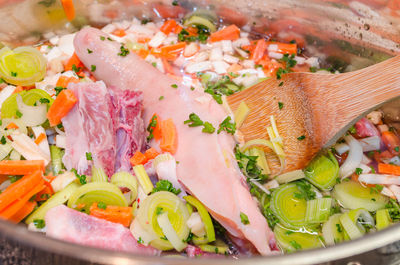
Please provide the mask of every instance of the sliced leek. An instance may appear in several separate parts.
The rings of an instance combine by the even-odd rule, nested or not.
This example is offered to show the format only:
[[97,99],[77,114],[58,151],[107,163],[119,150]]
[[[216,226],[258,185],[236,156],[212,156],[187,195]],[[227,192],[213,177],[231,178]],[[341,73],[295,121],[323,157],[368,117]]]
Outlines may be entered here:
[[372,190],[368,187],[363,187],[360,183],[352,181],[346,181],[335,185],[332,194],[335,199],[345,208],[350,209],[354,209],[363,208],[369,211],[374,211],[385,208],[386,203],[388,202],[388,198],[385,196]]
[[138,180],[140,185],[145,193],[148,194],[152,191],[154,187],[148,175],[145,170],[144,166],[142,165],[138,165],[133,167],[133,170]]
[[226,245],[221,246],[213,245],[203,244],[205,245],[199,245],[200,249],[204,251],[205,252],[213,253],[218,254],[228,254],[229,250],[229,247]]
[[323,224],[322,228],[322,232],[324,239],[325,243],[328,245],[333,245],[340,242],[344,240],[344,230],[341,224],[340,220],[341,214],[335,214],[330,217],[328,221]]
[[320,238],[317,233],[313,233],[306,231],[299,231],[287,229],[280,225],[276,225],[274,228],[275,237],[280,248],[286,252],[292,252],[303,249],[318,248],[324,246]]
[[115,173],[111,178],[111,183],[115,185],[120,188],[127,188],[130,190],[130,194],[128,204],[131,204],[136,199],[137,195],[137,182],[134,176],[127,172],[122,171]]
[[67,187],[51,196],[51,197],[32,213],[25,221],[26,224],[29,224],[33,222],[33,220],[38,219],[44,219],[46,214],[48,210],[54,207],[65,203],[70,197],[80,186],[80,185],[75,182],[70,183]]
[[[149,196],[141,202],[138,210],[136,219],[138,220],[145,231],[155,236],[155,238],[150,244],[154,247],[161,250],[169,250],[175,248],[168,239],[168,235],[164,234],[158,222],[158,216],[162,213],[168,213],[168,219],[177,235],[181,241],[186,240],[190,232],[186,223],[189,218],[189,213],[185,204],[181,199],[171,192],[163,191],[159,191]],[[163,237],[167,236],[167,238]]]
[[352,239],[352,240],[363,236],[364,233],[361,231],[359,229],[355,223],[351,219],[348,215],[347,213],[340,215],[340,220],[341,224],[349,238]]
[[390,217],[389,210],[387,209],[381,209],[376,212],[376,226],[377,230],[381,230],[389,226],[392,222]]
[[339,175],[339,166],[337,160],[329,150],[327,157],[326,155],[321,155],[312,160],[309,164],[304,171],[307,180],[308,180],[313,184],[319,188],[323,190],[329,190],[333,188]]
[[281,165],[280,172],[281,172],[285,169],[286,165],[286,155],[283,149],[284,145],[283,146],[283,141],[279,134],[274,116],[270,116],[271,127],[267,127],[267,132],[271,141],[273,146],[273,150],[278,157]]
[[328,219],[330,215],[332,204],[332,198],[320,198],[316,199],[307,201],[307,204],[306,215],[305,219],[307,223],[321,223],[328,220]]
[[279,184],[283,184],[291,182],[297,180],[305,178],[305,175],[303,171],[301,170],[294,170],[280,175],[275,178]]
[[129,206],[124,196],[118,187],[113,184],[104,182],[92,182],[84,185],[78,188],[71,196],[68,201],[68,207],[72,208],[76,208],[82,206],[82,210],[89,214],[89,209],[93,203],[97,202],[97,203],[101,202],[107,205],[124,206],[124,207]]
[[307,206],[307,201],[303,198],[296,198],[295,194],[300,192],[298,186],[294,183],[290,183],[282,185],[278,188],[273,191],[271,196],[270,207],[272,211],[280,221],[283,224],[288,227],[296,228],[306,225],[306,221],[305,221]]
[[185,200],[194,207],[196,208],[204,224],[204,225],[206,232],[206,236],[208,240],[208,242],[212,242],[215,241],[215,233],[213,224],[210,216],[208,212],[201,202],[197,199],[194,197],[189,195],[184,197]]
[[263,149],[259,147],[252,147],[254,148],[250,148],[249,151],[250,156],[257,156],[256,164],[261,170],[262,174],[263,174],[267,175],[271,173],[270,169],[267,162],[265,153]]
[[195,15],[194,15],[189,18],[190,19],[185,20],[184,24],[182,25],[186,26],[199,25],[207,28],[210,32],[214,32],[216,31],[216,27],[212,21],[208,19],[201,16]]
[[92,169],[92,176],[91,181],[94,182],[108,182],[108,177],[105,172],[104,169],[100,166],[93,166]]
[[10,143],[6,142],[5,144],[0,144],[0,160],[2,160],[7,157],[13,148],[12,147]]
[[36,48],[32,47],[19,47],[13,50],[7,47],[3,47],[0,51],[0,75],[3,79],[9,83],[16,85],[27,86],[32,85],[36,82],[42,80],[45,75],[46,71],[47,62],[45,58]]
[[237,109],[234,114],[234,119],[236,124],[236,128],[240,128],[245,120],[249,114],[250,113],[250,109],[244,101],[242,101]]
[[53,173],[54,175],[58,175],[62,170],[62,161],[63,153],[61,150],[61,149],[54,145],[50,145],[51,164]]
[[182,251],[187,245],[177,234],[174,229],[169,219],[168,214],[167,212],[162,212],[162,213],[158,215],[157,220],[158,224],[160,227],[163,233],[166,237],[168,240],[177,251]]

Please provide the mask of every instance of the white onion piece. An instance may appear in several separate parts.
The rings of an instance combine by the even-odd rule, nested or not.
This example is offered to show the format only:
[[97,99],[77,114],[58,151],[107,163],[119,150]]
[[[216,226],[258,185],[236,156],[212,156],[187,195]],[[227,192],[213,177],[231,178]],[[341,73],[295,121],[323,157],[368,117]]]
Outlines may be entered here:
[[361,163],[359,167],[361,170],[362,168],[362,173],[365,174],[367,174],[371,172],[372,171],[371,167],[370,167],[363,163]]
[[206,233],[204,224],[198,212],[193,212],[189,218],[186,222],[187,225],[190,229],[193,234],[199,237],[201,237],[205,236]]
[[372,137],[367,137],[359,140],[360,144],[362,145],[363,151],[363,152],[367,152],[371,151],[378,150],[380,149],[381,141],[379,136],[370,136]]
[[163,212],[157,217],[157,221],[163,233],[167,238],[168,240],[177,251],[180,251],[186,248],[187,244],[182,241],[177,234],[168,218],[168,214],[167,212]]
[[393,193],[389,188],[385,187],[384,186],[381,192],[381,194],[385,195],[385,196],[393,198],[395,197]]
[[396,198],[398,202],[399,200],[400,202],[400,187],[396,185],[390,185],[389,188],[390,190]]
[[66,147],[66,136],[64,135],[57,135],[55,139],[56,139],[56,145],[57,147],[65,149]]
[[47,110],[47,105],[45,104],[40,104],[37,106],[29,106],[25,104],[22,100],[22,98],[19,94],[16,98],[17,103],[19,111],[22,113],[22,117],[20,118],[25,125],[28,126],[37,126],[42,124],[46,121],[47,117],[46,118]]
[[68,171],[64,173],[57,176],[51,183],[52,189],[53,187],[54,192],[57,192],[63,189],[76,179],[76,177],[74,173]]
[[360,164],[362,160],[363,152],[361,144],[352,136],[348,135],[344,137],[344,138],[346,142],[349,146],[350,148],[349,153],[347,158],[340,168],[339,170],[339,174],[342,179],[347,177],[351,175],[356,169]]
[[36,139],[43,133],[45,136],[45,137],[38,145],[41,150],[49,156],[50,156],[50,151],[48,142],[46,132],[42,126],[36,126],[31,128],[33,132]]
[[335,145],[334,146],[334,147],[336,151],[339,155],[341,155],[346,152],[349,151],[350,147],[345,143],[339,143]]
[[11,152],[12,148],[11,144],[10,143],[6,143],[4,144],[0,144],[0,160],[2,160]]
[[139,241],[144,245],[147,246],[152,240],[156,239],[156,235],[151,233],[149,233],[145,230],[143,228],[140,224],[140,222],[135,218],[131,224],[130,229],[131,232],[135,239]]
[[387,175],[379,174],[360,174],[358,180],[363,183],[370,184],[393,185],[392,184],[396,185],[400,185],[400,176]]
[[368,158],[365,154],[362,155],[362,159],[361,163],[366,165],[371,163],[372,161],[372,160]]
[[29,160],[44,160],[46,166],[50,161],[50,156],[49,156],[43,152],[35,142],[29,137],[28,136],[17,131],[16,131],[12,134],[13,144],[12,142],[12,147],[26,159]]

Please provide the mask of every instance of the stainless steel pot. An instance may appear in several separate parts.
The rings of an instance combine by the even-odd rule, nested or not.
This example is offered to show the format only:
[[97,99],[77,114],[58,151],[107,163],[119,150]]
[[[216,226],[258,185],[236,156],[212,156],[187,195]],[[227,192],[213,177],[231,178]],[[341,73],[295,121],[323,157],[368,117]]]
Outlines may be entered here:
[[[179,5],[189,9],[203,9],[222,14],[226,21],[240,19],[240,23],[248,22],[248,29],[259,35],[267,35],[274,32],[291,32],[291,36],[297,35],[307,43],[305,53],[317,54],[327,63],[345,71],[355,70],[383,60],[400,52],[400,0],[360,0],[356,1],[340,0],[278,0],[180,0]],[[130,19],[134,17],[151,19],[157,15],[159,5],[171,6],[172,0],[74,0],[77,10],[77,18],[71,22],[66,22],[59,0],[0,0],[0,41],[12,46],[36,43],[51,36],[52,32],[58,34],[72,32],[87,24],[101,26],[116,20]],[[400,224],[359,239],[323,249],[308,250],[286,255],[246,258],[238,260],[226,259],[194,259],[189,262],[193,264],[298,264],[313,264],[325,262],[363,253],[400,240]],[[80,246],[52,239],[39,234],[30,232],[23,226],[17,226],[0,220],[0,232],[6,236],[19,242],[51,252],[62,254],[98,263],[119,264],[188,264],[188,259],[147,257]],[[285,38],[285,34],[281,33],[271,37],[278,38]],[[391,106],[400,109],[399,101]]]

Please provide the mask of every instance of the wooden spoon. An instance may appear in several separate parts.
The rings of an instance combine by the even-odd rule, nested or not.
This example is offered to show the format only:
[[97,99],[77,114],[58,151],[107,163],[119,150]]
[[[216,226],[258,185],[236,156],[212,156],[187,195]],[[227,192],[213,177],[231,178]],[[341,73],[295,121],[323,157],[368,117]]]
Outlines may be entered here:
[[[270,115],[274,115],[277,122],[277,126],[284,143],[284,150],[287,156],[287,164],[285,172],[304,168],[308,163],[320,150],[333,144],[358,120],[364,116],[370,111],[395,98],[400,96],[400,55],[383,62],[358,71],[340,74],[294,73],[283,75],[281,80],[271,78],[257,84],[243,91],[228,97],[228,103],[234,112],[243,100],[252,110],[240,129],[246,141],[258,138],[268,138],[266,127],[270,125]],[[278,173],[279,163],[276,157],[268,153],[267,157],[273,173]],[[283,103],[282,109],[279,108],[279,102]]]

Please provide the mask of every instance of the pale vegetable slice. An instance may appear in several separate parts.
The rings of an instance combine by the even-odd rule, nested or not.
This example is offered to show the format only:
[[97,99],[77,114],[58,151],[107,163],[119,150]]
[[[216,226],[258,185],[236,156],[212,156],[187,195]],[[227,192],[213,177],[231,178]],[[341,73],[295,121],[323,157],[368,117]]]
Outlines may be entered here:
[[329,150],[327,155],[321,155],[312,160],[309,164],[304,171],[307,180],[308,180],[313,184],[319,188],[323,190],[331,190],[336,183],[337,178],[339,174],[339,167],[338,163],[336,159]]
[[133,170],[137,179],[138,179],[140,185],[145,193],[148,194],[152,191],[154,187],[148,175],[145,170],[144,166],[142,165],[138,165],[133,167]]
[[349,153],[345,161],[341,166],[339,170],[339,174],[342,179],[347,177],[354,173],[356,169],[360,164],[362,160],[363,156],[363,150],[361,145],[353,136],[349,135],[348,135],[344,137],[344,138],[349,147],[350,148]]
[[104,171],[104,169],[100,166],[93,166],[92,169],[92,177],[91,181],[94,182],[106,182],[108,181],[108,177]]
[[387,209],[381,209],[376,212],[376,226],[377,230],[381,230],[389,226],[392,222],[390,217],[389,210]]
[[245,120],[249,114],[250,113],[250,109],[244,101],[242,101],[237,109],[234,114],[234,118],[237,128],[240,128]]
[[0,160],[2,160],[6,157],[8,156],[8,155],[11,151],[13,149],[10,143],[6,142],[5,144],[0,144]]
[[374,191],[367,187],[363,187],[360,183],[352,181],[346,181],[335,185],[332,193],[333,197],[337,199],[340,204],[345,208],[350,209],[354,209],[363,208],[369,211],[374,211],[385,208],[385,204],[388,202],[388,198]]
[[111,183],[115,185],[120,188],[127,188],[130,190],[130,194],[128,204],[130,204],[136,199],[137,195],[137,182],[134,176],[127,172],[122,171],[115,173],[111,178]]
[[190,19],[185,20],[184,25],[185,26],[199,25],[207,28],[210,32],[214,32],[216,31],[216,27],[213,22],[208,19],[201,16],[195,15],[194,15],[189,18]]
[[24,103],[22,99],[21,95],[17,95],[16,99],[18,108],[20,112],[21,116],[20,118],[25,125],[28,126],[38,126],[42,124],[46,121],[47,117],[46,118],[47,110],[47,106],[48,105],[39,103],[37,106],[29,106]]
[[257,166],[259,166],[262,171],[262,173],[267,175],[271,173],[270,169],[267,162],[266,157],[264,150],[260,147],[254,147],[249,149],[249,152],[251,156],[257,156],[257,161],[256,159]]
[[341,214],[335,214],[330,217],[327,222],[324,223],[322,227],[322,232],[324,239],[325,243],[328,245],[333,245],[340,242],[344,240],[343,228],[340,222],[340,220]]
[[329,218],[332,205],[332,198],[317,198],[319,199],[309,200],[307,202],[306,218],[305,219],[307,223],[321,223],[325,221]]
[[375,221],[371,214],[368,211],[364,209],[360,208],[361,209],[356,209],[352,210],[346,214],[350,217],[350,218],[356,225],[362,233],[366,233],[369,229],[375,228]]
[[50,161],[50,156],[49,156],[42,151],[39,147],[31,138],[24,134],[19,132],[20,131],[15,131],[12,135],[13,142],[12,142],[11,146],[26,159],[29,160],[42,160],[44,161],[46,166]]
[[177,251],[180,251],[184,249],[187,245],[187,243],[184,243],[182,239],[181,240],[175,231],[170,221],[169,220],[167,211],[162,213],[157,216],[157,221],[163,233],[166,237],[168,240]]
[[280,248],[287,252],[291,252],[299,250],[304,249],[316,248],[323,247],[323,244],[317,233],[303,232],[288,229],[278,224],[274,227],[274,231],[275,237]]
[[358,238],[362,237],[364,233],[362,231],[361,232],[357,226],[351,219],[346,212],[344,215],[343,213],[341,217],[340,218],[341,225],[342,225],[349,238],[353,240]]
[[305,174],[304,174],[303,170],[294,170],[280,175],[276,177],[276,181],[277,180],[279,184],[283,184],[291,182],[297,180],[305,178]]

